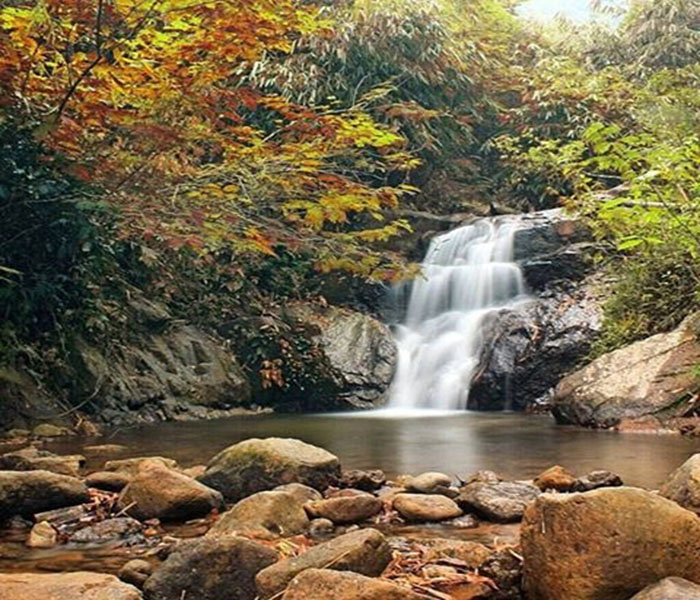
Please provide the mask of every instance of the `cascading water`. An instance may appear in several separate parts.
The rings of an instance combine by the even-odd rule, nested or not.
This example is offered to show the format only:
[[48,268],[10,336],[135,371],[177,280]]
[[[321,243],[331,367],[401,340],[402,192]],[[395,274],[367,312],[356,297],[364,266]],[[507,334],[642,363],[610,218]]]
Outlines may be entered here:
[[397,326],[395,334],[398,347],[398,366],[390,391],[389,409],[422,409],[461,410],[466,408],[472,379],[478,366],[483,345],[483,324],[489,314],[514,304],[525,296],[525,288],[521,270],[513,260],[514,233],[518,227],[518,219],[513,217],[498,217],[478,221],[435,238],[432,242],[422,265],[422,273],[415,281],[402,285],[409,286],[410,296],[404,323]]

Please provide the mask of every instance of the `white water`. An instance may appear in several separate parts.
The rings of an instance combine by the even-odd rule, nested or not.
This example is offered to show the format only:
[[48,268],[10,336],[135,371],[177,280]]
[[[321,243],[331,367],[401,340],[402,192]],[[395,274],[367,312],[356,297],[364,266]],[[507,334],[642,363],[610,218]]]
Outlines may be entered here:
[[489,314],[514,304],[523,298],[525,290],[521,269],[513,261],[514,234],[519,221],[511,216],[482,220],[433,239],[422,266],[422,275],[410,284],[410,297],[404,323],[396,328],[395,335],[398,347],[398,366],[390,391],[389,409],[393,411],[430,410],[465,410],[470,388],[483,348],[482,324]]

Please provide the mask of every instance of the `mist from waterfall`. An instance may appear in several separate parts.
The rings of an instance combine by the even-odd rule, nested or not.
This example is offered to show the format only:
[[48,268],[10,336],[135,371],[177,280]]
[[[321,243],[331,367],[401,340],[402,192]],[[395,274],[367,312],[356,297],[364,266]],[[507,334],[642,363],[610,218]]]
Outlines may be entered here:
[[514,234],[519,224],[516,217],[496,217],[475,222],[433,239],[422,265],[421,274],[414,281],[402,284],[396,293],[410,293],[404,322],[396,327],[395,334],[398,350],[397,370],[390,391],[389,408],[407,410],[425,409],[436,410],[466,410],[471,383],[478,367],[484,342],[482,325],[489,315],[522,299],[526,293],[521,269],[513,260]]

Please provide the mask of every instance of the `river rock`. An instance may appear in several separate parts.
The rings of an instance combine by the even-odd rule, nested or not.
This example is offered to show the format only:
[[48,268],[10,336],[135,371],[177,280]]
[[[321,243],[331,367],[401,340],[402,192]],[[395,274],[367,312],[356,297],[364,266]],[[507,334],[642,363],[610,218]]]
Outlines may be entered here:
[[577,479],[572,486],[573,491],[578,492],[585,492],[607,487],[618,487],[623,485],[623,481],[617,474],[603,470],[597,470]]
[[700,362],[700,312],[689,317],[674,331],[653,336],[602,356],[584,368],[564,378],[555,389],[553,413],[558,422],[602,428],[613,427],[626,418],[638,418],[650,415],[662,416],[667,419],[681,415],[689,408],[684,399],[693,393],[698,380],[692,368]]
[[538,475],[533,482],[541,491],[549,491],[553,490],[559,492],[571,492],[576,482],[576,476],[562,466],[556,465],[546,470]]
[[329,536],[335,531],[335,525],[331,520],[322,518],[310,520],[308,531],[308,535],[314,539],[321,539]]
[[391,560],[391,550],[384,536],[374,529],[364,529],[342,535],[334,539],[310,548],[298,556],[283,560],[264,569],[257,575],[256,582],[259,595],[264,600],[268,599],[283,591],[295,576],[308,569],[331,569],[341,571],[353,571],[370,577],[379,576]]
[[16,514],[29,515],[58,508],[80,504],[89,500],[88,490],[84,483],[75,478],[41,470],[35,471],[0,471],[0,520]]
[[258,572],[274,563],[278,558],[277,552],[271,548],[247,539],[232,536],[219,538],[206,538],[180,543],[163,564],[147,581],[144,587],[147,600],[182,600],[183,598],[195,600],[254,600],[256,596],[255,576]]
[[34,427],[32,431],[32,436],[39,438],[55,438],[75,435],[75,432],[68,428],[46,423]]
[[503,481],[496,483],[472,483],[462,488],[460,495],[457,499],[457,503],[465,509],[472,510],[485,519],[500,522],[514,522],[522,519],[525,508],[534,501],[541,493],[537,487],[528,483]]
[[493,552],[491,555],[479,568],[479,574],[490,579],[495,583],[498,591],[491,596],[495,600],[522,600],[524,597],[522,591],[522,561],[520,557],[510,549],[506,548]]
[[121,581],[135,586],[141,589],[147,580],[153,572],[153,565],[146,560],[138,559],[133,559],[124,564],[120,569],[118,576]]
[[307,503],[303,506],[311,518],[325,518],[337,524],[354,523],[366,520],[380,513],[383,505],[381,500],[366,492],[360,492],[356,495],[336,497]]
[[661,495],[696,513],[700,513],[700,454],[696,454],[691,457],[676,470],[669,477],[663,485],[660,490]]
[[118,508],[126,512],[131,516],[142,521],[155,518],[166,521],[186,520],[207,515],[213,510],[223,508],[223,498],[220,493],[178,472],[168,468],[157,462],[149,462],[143,464],[131,481],[122,491],[118,500]]
[[43,549],[52,548],[58,544],[58,533],[51,524],[45,521],[43,521],[34,525],[31,530],[28,538],[26,542],[26,545],[31,548],[38,548]]
[[175,470],[179,467],[175,460],[158,456],[149,456],[147,457],[139,457],[124,459],[107,461],[104,466],[104,471],[111,472],[117,472],[132,477],[136,475],[143,465],[148,464],[157,463],[164,467]]
[[123,540],[140,533],[143,529],[143,525],[138,521],[129,517],[117,517],[104,520],[84,527],[74,532],[70,537],[70,541],[76,543],[102,543]]
[[442,494],[449,493],[451,487],[452,481],[450,477],[442,473],[432,472],[428,472],[409,479],[405,484],[407,491],[424,494]]
[[670,577],[661,581],[646,588],[635,596],[629,600],[696,600],[700,599],[700,586],[684,579],[676,577]]
[[386,483],[386,476],[382,470],[360,470],[356,469],[354,470],[343,471],[341,482],[342,487],[350,488],[370,492],[378,490]]
[[89,474],[85,479],[85,482],[89,487],[112,492],[119,492],[130,483],[132,476],[127,473],[120,471],[100,471]]
[[302,484],[296,483],[289,483],[291,484],[286,484],[275,487],[272,491],[277,491],[289,493],[299,502],[303,504],[307,502],[319,500],[323,499],[323,495],[318,490]]
[[70,573],[51,574],[21,573],[0,574],[0,600],[141,600],[142,596],[138,589],[120,581],[115,576],[86,572],[74,572]]
[[18,471],[43,470],[59,474],[77,477],[80,469],[85,463],[85,457],[81,455],[60,456],[50,452],[39,449],[33,446],[16,451],[4,454],[0,458],[0,470],[14,470]]
[[427,538],[411,540],[426,549],[425,556],[426,560],[436,561],[442,559],[453,559],[462,562],[469,569],[477,569],[488,560],[492,553],[490,549],[484,545],[478,542],[438,538]]
[[271,489],[279,485],[295,482],[304,484],[319,490],[323,490],[338,480],[340,475],[340,464],[337,457],[323,449],[294,439],[269,438],[265,439],[250,439],[231,446],[218,454],[209,462],[206,473],[199,479],[202,483],[222,492],[228,501],[235,502],[254,493]]
[[206,536],[221,536],[234,535],[238,533],[254,536],[263,539],[272,539],[297,535],[305,531],[309,524],[309,519],[300,502],[292,494],[285,492],[268,491],[255,494],[240,501],[225,513],[221,517],[209,531]]
[[583,494],[543,494],[527,509],[521,532],[521,541],[524,560],[524,588],[529,600],[626,600],[648,585],[669,576],[678,576],[700,583],[700,521],[695,514],[670,501],[640,489],[622,487],[601,489]]
[[393,500],[393,508],[405,519],[409,521],[425,522],[446,520],[455,518],[463,515],[462,511],[456,503],[448,497],[437,494],[411,494],[403,493],[395,496]]
[[327,569],[307,569],[295,577],[289,584],[281,600],[424,600],[426,596],[419,595],[413,592],[408,588],[397,585],[388,581],[369,577],[350,572],[343,572]]

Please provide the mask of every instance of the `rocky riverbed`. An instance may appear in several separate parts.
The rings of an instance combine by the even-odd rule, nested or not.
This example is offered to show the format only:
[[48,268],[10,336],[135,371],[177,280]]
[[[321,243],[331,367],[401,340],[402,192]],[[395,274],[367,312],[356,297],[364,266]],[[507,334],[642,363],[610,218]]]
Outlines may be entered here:
[[47,598],[62,600],[228,600],[281,599],[285,600],[430,599],[639,600],[700,597],[700,495],[696,483],[700,476],[700,455],[695,455],[671,474],[658,492],[625,486],[619,475],[604,470],[576,474],[556,465],[529,481],[511,480],[486,470],[461,478],[438,472],[408,474],[388,479],[381,470],[343,470],[340,458],[323,449],[295,439],[249,439],[224,449],[205,465],[184,468],[168,457],[118,458],[129,449],[106,445],[85,448],[102,458],[97,469],[86,470],[83,455],[56,455],[33,445],[0,455],[0,600]]

